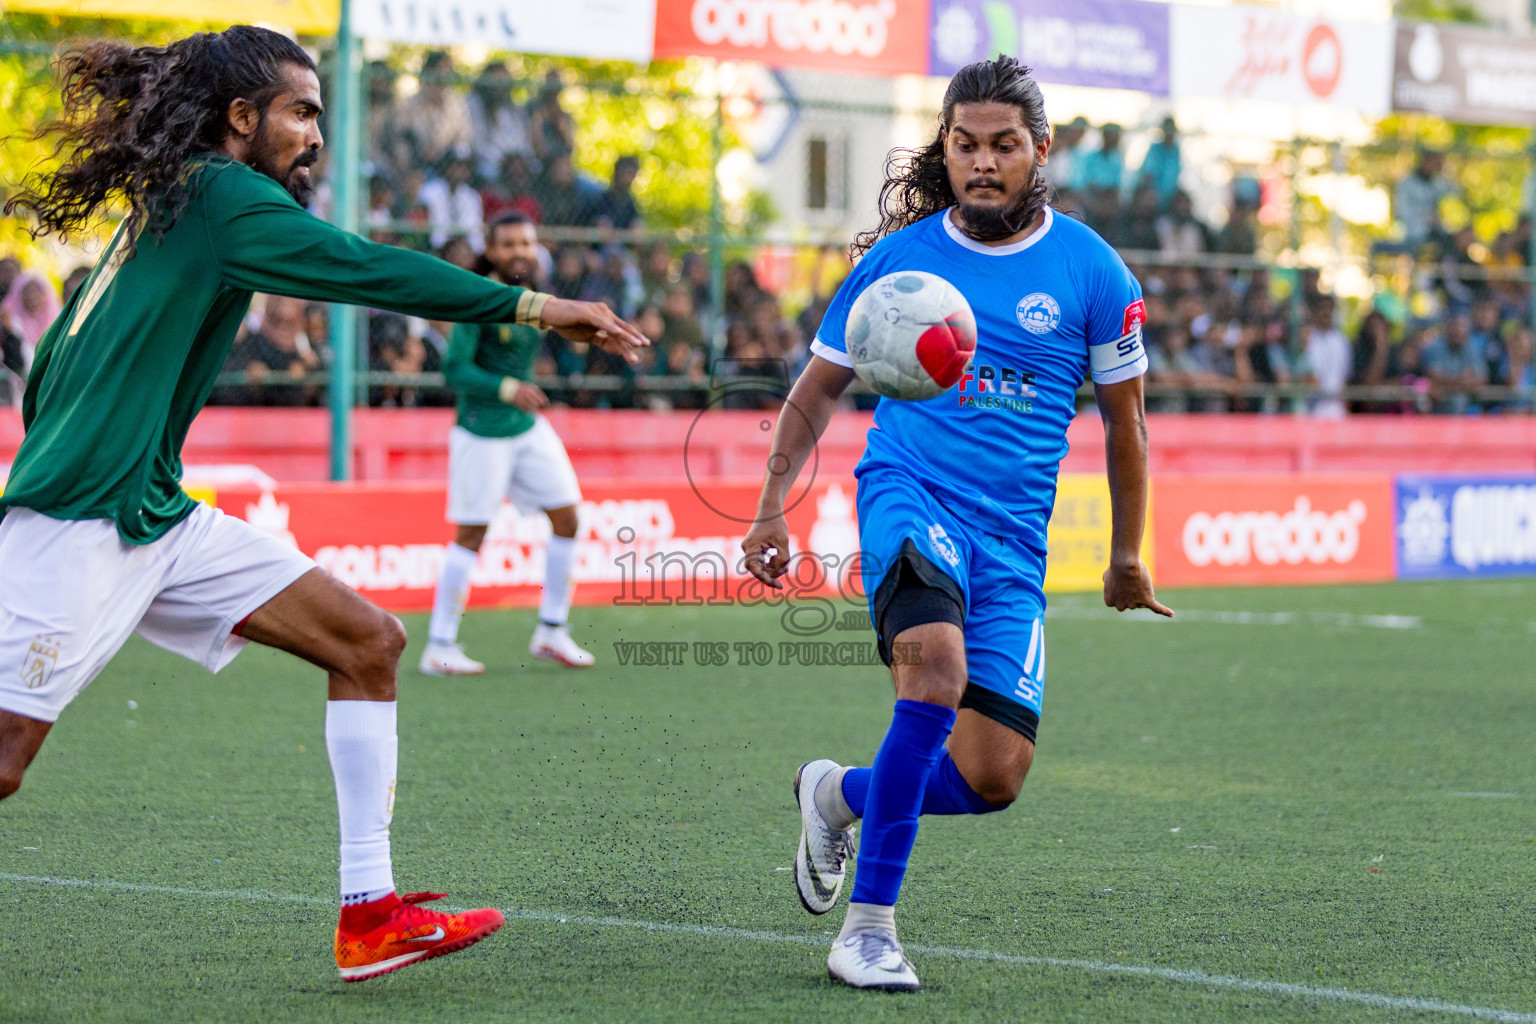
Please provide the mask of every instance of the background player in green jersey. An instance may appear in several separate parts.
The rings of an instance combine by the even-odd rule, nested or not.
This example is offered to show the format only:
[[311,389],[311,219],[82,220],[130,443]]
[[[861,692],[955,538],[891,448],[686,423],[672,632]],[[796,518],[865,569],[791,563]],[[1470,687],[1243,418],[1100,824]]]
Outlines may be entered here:
[[154,48],[95,41],[62,56],[63,114],[39,133],[59,137],[61,166],[29,177],[5,208],[32,210],[42,231],[68,235],[119,204],[130,211],[101,260],[39,344],[24,400],[25,434],[0,503],[0,797],[11,796],[61,710],[94,678],[133,632],[217,671],[251,640],[291,652],[328,671],[329,684],[325,731],[339,805],[342,908],[334,952],[344,979],[357,981],[465,947],[502,926],[496,909],[446,915],[420,907],[436,895],[394,893],[389,841],[397,761],[395,670],[406,639],[400,623],[325,573],[293,548],[190,498],[180,490],[180,452],[187,430],[206,400],[254,290],[306,299],[364,303],[429,318],[546,326],[632,358],[645,339],[601,304],[575,303],[487,280],[427,256],[371,243],[333,228],[303,210],[320,147],[321,94],[313,60],[291,40],[268,30],[239,26]]
[[[570,638],[566,623],[571,600],[580,489],[562,441],[538,410],[549,404],[546,396],[532,381],[534,364],[543,336],[539,330],[516,324],[459,324],[451,333],[444,368],[449,383],[457,393],[458,420],[449,438],[450,474],[447,519],[457,526],[455,541],[447,547],[436,591],[427,644],[418,667],[429,675],[470,675],[483,673],[485,666],[467,656],[457,642],[457,632],[470,589],[470,578],[489,524],[507,497],[523,512],[545,511],[552,533],[546,549],[544,586],[530,654],[573,667],[590,667],[595,659]],[[534,224],[522,213],[508,212],[487,224],[482,266],[493,280],[512,285],[532,285],[536,273],[538,241]]]

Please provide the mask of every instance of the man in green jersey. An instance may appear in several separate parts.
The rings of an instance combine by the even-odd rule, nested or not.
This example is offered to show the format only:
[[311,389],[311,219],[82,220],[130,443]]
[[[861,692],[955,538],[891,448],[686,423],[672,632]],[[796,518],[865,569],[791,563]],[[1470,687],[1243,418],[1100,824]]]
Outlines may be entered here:
[[281,542],[190,498],[179,487],[182,442],[224,362],[253,291],[383,307],[428,318],[542,325],[630,357],[646,340],[601,305],[570,302],[484,279],[424,255],[373,244],[327,225],[302,209],[322,142],[317,122],[323,106],[314,63],[304,50],[276,32],[241,26],[185,38],[162,49],[97,40],[62,55],[63,115],[40,133],[59,136],[60,166],[29,176],[5,207],[34,212],[41,231],[68,236],[117,203],[130,211],[96,268],[40,342],[23,402],[25,434],[0,503],[0,798],[13,793],[56,718],[134,632],[217,672],[250,640],[288,651],[328,671],[325,732],[339,800],[342,909],[334,949],[343,978],[357,981],[471,945],[502,926],[494,908],[450,915],[421,907],[437,894],[395,895],[388,840],[397,762],[395,674],[405,637],[402,625]]
[[[563,443],[539,410],[548,404],[547,396],[531,380],[543,333],[519,324],[458,324],[451,334],[443,370],[457,394],[458,420],[449,437],[450,473],[447,519],[457,525],[455,541],[447,547],[436,592],[427,645],[418,667],[428,675],[471,675],[483,673],[486,666],[466,656],[456,637],[470,587],[470,577],[490,523],[507,497],[523,512],[545,511],[552,530],[546,547],[543,592],[529,653],[572,667],[590,667],[595,659],[570,638],[566,623],[571,599],[580,490]],[[482,269],[506,285],[532,285],[536,273],[538,245],[535,225],[521,212],[507,212],[487,224]]]

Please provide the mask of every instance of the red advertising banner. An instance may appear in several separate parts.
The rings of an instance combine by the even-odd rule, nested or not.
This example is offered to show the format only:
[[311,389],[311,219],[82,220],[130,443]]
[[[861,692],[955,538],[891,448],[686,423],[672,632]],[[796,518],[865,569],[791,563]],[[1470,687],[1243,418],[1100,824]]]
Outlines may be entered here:
[[710,56],[724,59],[762,62],[777,67],[806,67],[824,71],[877,75],[927,72],[930,0],[657,0],[654,57]]
[[[575,598],[578,603],[699,604],[712,600],[780,600],[781,594],[743,593],[741,587],[762,588],[742,575],[740,544],[749,528],[759,491],[758,483],[702,485],[697,491],[682,481],[587,484],[581,510]],[[297,546],[333,575],[383,607],[398,612],[430,609],[444,549],[455,528],[445,521],[446,490],[443,484],[283,484],[272,490],[221,487],[210,495],[221,509]],[[854,480],[834,477],[798,489],[787,512],[791,550],[800,554],[787,581],[792,594],[846,592],[852,609],[865,607],[855,554],[858,550]],[[472,580],[471,605],[532,605],[538,602],[549,523],[543,514],[524,515],[504,504],[488,531]]]
[[1393,578],[1393,481],[1388,474],[1365,475],[1291,475],[1211,477],[1158,477],[1153,514],[1157,582],[1159,586],[1363,582]]

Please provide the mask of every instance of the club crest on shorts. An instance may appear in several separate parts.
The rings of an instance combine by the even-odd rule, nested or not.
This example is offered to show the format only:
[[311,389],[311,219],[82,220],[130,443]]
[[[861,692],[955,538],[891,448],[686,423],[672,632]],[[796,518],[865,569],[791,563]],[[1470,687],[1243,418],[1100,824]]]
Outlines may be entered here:
[[959,558],[958,551],[953,541],[942,526],[934,523],[928,530],[928,538],[931,548],[935,554],[946,562],[952,567],[958,566]]
[[49,635],[39,633],[31,643],[20,668],[20,677],[24,685],[29,689],[39,689],[46,685],[55,668],[60,651],[57,639]]
[[1033,334],[1044,334],[1053,330],[1059,325],[1061,318],[1061,310],[1059,304],[1051,295],[1041,292],[1028,294],[1020,300],[1016,308],[1016,316],[1021,326]]

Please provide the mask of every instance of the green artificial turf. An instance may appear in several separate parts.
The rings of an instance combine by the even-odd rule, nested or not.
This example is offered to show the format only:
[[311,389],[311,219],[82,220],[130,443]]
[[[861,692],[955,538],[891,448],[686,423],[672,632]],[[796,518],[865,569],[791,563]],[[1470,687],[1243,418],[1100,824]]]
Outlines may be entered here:
[[[1536,1014],[1536,852],[1532,824],[1536,795],[1536,581],[1167,593],[1194,621],[1170,624],[1117,618],[1085,594],[1057,598],[1050,624],[1046,709],[1035,766],[1019,802],[1002,815],[924,820],[897,917],[908,945],[1092,962],[1072,966],[912,952],[927,989],[916,995],[855,994],[827,982],[823,957],[842,910],[817,920],[800,910],[788,871],[799,829],[789,785],[795,766],[819,755],[867,764],[888,722],[891,695],[883,668],[744,666],[698,666],[620,666],[614,641],[789,641],[773,608],[578,609],[574,630],[601,658],[590,672],[526,662],[531,612],[471,613],[462,638],[492,669],[480,680],[430,680],[413,672],[425,621],[415,618],[401,688],[401,775],[393,834],[400,888],[448,890],[453,906],[498,905],[513,915],[504,931],[471,950],[356,986],[334,973],[335,809],[322,732],[324,684],[316,671],[274,651],[251,650],[218,677],[135,640],[63,716],[16,797],[0,805],[0,1021],[465,1021],[607,1020],[1358,1021],[1471,1019],[1451,1012],[1236,987],[1231,978],[1284,983]],[[1204,972],[1218,981],[1112,973],[1113,963]],[[1378,615],[1418,617],[1415,628],[1382,628]],[[868,640],[868,633],[827,633],[825,641]],[[131,886],[42,884],[41,877]]]

